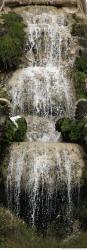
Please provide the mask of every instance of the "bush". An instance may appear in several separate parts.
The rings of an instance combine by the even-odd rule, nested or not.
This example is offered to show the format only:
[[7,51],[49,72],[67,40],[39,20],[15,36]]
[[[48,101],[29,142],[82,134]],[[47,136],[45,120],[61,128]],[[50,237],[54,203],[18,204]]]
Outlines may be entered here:
[[10,144],[13,140],[15,135],[16,127],[13,122],[9,119],[7,119],[5,123],[4,132],[4,140],[6,144]]
[[87,71],[87,56],[83,56],[76,58],[75,67],[75,71],[74,76],[75,86],[77,98],[85,98],[87,97],[86,88],[86,83],[85,83]]
[[25,118],[21,118],[17,120],[18,128],[16,126],[10,119],[7,119],[4,126],[4,134],[2,139],[2,143],[1,143],[4,148],[5,145],[5,147],[9,144],[14,141],[21,142],[19,141],[23,141],[25,134],[27,130],[27,124]]
[[27,130],[27,124],[25,118],[21,118],[17,120],[18,128],[15,133],[14,140],[18,142],[23,141],[24,138]]
[[72,121],[71,125],[71,129],[69,137],[72,142],[81,142],[83,140],[83,136],[84,122],[82,121]]
[[69,118],[65,118],[62,123],[61,126],[61,132],[63,136],[64,140],[68,141],[69,139],[69,135],[71,131],[71,120]]
[[87,56],[82,56],[78,58],[77,57],[75,64],[78,71],[82,72],[87,73]]
[[[17,67],[20,61],[20,58],[22,54],[23,50],[25,36],[24,29],[24,25],[21,17],[19,16],[15,13],[8,13],[3,15],[4,23],[4,31],[2,36],[0,36],[0,70],[8,70],[13,69]],[[3,30],[3,25],[2,28]]]
[[[29,247],[30,244],[32,247],[32,242],[33,234],[34,234],[32,230],[28,228],[25,222],[18,218],[7,209],[3,207],[0,207],[0,247],[18,247],[22,246],[25,247]],[[35,237],[34,238],[35,240]]]
[[[56,123],[55,127],[57,131],[61,132],[61,133],[63,137],[64,141],[69,142],[79,142],[83,141],[83,134],[85,122],[84,120],[78,121],[74,120],[76,121],[72,121],[72,120],[68,118],[64,118],[60,120],[56,122]],[[59,127],[59,131],[58,129]]]
[[76,94],[77,98],[86,98],[85,83],[85,77],[86,79],[85,73],[80,71],[76,70],[74,76],[75,86]]

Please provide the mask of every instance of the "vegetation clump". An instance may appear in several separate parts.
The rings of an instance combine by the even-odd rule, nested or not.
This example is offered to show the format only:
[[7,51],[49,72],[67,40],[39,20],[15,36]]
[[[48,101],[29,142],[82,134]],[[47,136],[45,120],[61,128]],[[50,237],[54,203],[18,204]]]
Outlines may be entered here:
[[0,140],[0,154],[3,155],[3,151],[5,154],[5,150],[9,144],[10,145],[13,142],[18,142],[23,141],[27,130],[27,124],[25,118],[22,118],[22,117],[18,119],[17,122],[17,126],[9,119],[10,118],[6,119],[4,126],[3,124],[3,129],[2,138]]
[[18,142],[23,141],[26,133],[27,131],[27,123],[25,119],[26,118],[21,117],[21,118],[17,120],[18,127],[16,131],[15,130],[14,140]]
[[75,70],[74,77],[75,87],[77,98],[87,98],[87,88],[86,84],[87,72],[87,56],[83,56],[76,58],[75,66]]
[[23,141],[27,130],[27,124],[25,118],[22,117],[18,119],[17,122],[17,126],[9,119],[6,121],[4,130],[5,134],[4,132],[4,137],[5,143],[8,143],[9,144],[14,141],[18,142]]
[[71,32],[73,36],[78,36],[78,38],[87,36],[87,22],[86,22],[78,17],[74,14],[73,17],[74,18],[73,21],[74,21],[72,27],[72,32]]
[[79,45],[79,50],[77,52],[77,56],[75,61],[74,70],[74,80],[76,93],[77,99],[82,98],[87,98],[87,23],[85,19],[83,19],[75,14],[73,16],[73,21],[71,33],[74,38],[75,36],[78,41]]
[[64,118],[60,119],[56,122],[55,127],[57,131],[61,132],[62,136],[63,136],[63,140],[67,142],[71,142],[76,143],[82,142],[84,138],[83,137],[84,131],[85,121],[83,120],[77,121],[79,120],[72,120],[68,118]]
[[1,26],[0,39],[0,70],[3,71],[8,71],[17,67],[20,62],[20,58],[23,52],[23,49],[25,37],[24,26],[23,21],[21,17],[15,13],[11,13],[13,12],[7,14],[3,14],[2,17],[4,22]]

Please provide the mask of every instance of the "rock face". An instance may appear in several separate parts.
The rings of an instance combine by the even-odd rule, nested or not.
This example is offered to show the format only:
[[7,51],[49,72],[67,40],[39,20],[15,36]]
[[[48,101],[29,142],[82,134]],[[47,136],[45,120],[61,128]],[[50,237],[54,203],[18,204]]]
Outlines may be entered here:
[[77,6],[77,0],[5,0],[6,5],[10,6],[25,5],[35,4],[36,6],[36,4],[39,5],[47,5],[62,6],[60,7],[67,6]]

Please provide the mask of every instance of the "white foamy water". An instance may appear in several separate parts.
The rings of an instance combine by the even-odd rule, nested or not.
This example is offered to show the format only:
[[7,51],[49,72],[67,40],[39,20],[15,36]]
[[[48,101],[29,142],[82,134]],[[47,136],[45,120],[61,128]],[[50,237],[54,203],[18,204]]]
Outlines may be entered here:
[[22,113],[20,114],[25,113],[27,114],[32,113],[41,114],[45,116],[47,116],[50,114],[63,116],[61,115],[72,115],[73,109],[73,103],[74,99],[73,97],[72,88],[69,83],[67,79],[65,79],[63,74],[63,70],[52,67],[51,68],[37,67],[29,67],[27,68],[16,72],[11,80],[11,93],[13,108],[13,113]]

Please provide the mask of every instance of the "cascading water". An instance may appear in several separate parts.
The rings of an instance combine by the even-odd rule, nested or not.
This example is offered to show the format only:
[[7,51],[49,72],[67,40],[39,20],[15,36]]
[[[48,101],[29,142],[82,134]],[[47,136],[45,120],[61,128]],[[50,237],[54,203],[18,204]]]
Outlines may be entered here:
[[[49,218],[49,212],[51,218],[53,210],[55,214],[61,213],[60,209],[61,203],[67,205],[63,208],[67,211],[68,208],[68,218],[71,209],[72,203],[72,188],[76,187],[79,188],[80,180],[81,175],[83,166],[83,161],[80,154],[80,147],[76,145],[60,143],[44,143],[40,142],[36,143],[23,142],[18,145],[14,144],[11,150],[11,155],[8,172],[8,177],[7,181],[8,185],[8,197],[9,203],[12,208],[12,198],[15,204],[15,211],[19,216],[21,212],[21,206],[20,208],[22,191],[24,189],[27,195],[27,199],[25,201],[24,213],[28,215],[26,216],[30,218],[33,224],[35,221],[36,212],[41,220],[40,209],[40,205],[41,199],[44,203],[44,188],[46,188],[46,202],[43,206],[44,211],[46,220]],[[52,205],[54,194],[55,194],[56,201]],[[41,194],[39,194],[40,190],[39,190],[41,184],[42,186]],[[59,203],[59,199],[62,201]],[[45,210],[44,208],[45,204]]]
[[26,56],[27,60],[27,67],[19,70],[14,74],[9,83],[9,87],[12,99],[13,107],[13,114],[24,113],[36,113],[40,115],[48,116],[49,114],[56,115],[60,116],[65,114],[66,115],[72,116],[73,114],[75,99],[74,97],[72,84],[70,84],[70,80],[67,77],[67,72],[70,66],[73,62],[72,55],[70,60],[69,53],[69,49],[72,43],[72,41],[70,33],[69,28],[66,24],[64,15],[51,12],[47,13],[41,12],[43,13],[33,13],[34,10],[32,8],[32,13],[28,13],[28,11],[24,11],[23,14],[24,19],[27,25],[26,31],[27,33],[27,43],[26,48],[27,52]]
[[16,213],[23,216],[28,221],[40,228],[44,228],[52,220],[63,217],[63,223],[65,220],[65,213],[67,213],[67,219],[70,215],[72,204],[72,191],[75,187],[78,189],[82,172],[83,164],[80,147],[75,145],[60,143],[61,137],[59,133],[55,131],[55,120],[62,116],[67,116],[72,117],[74,113],[74,108],[75,98],[72,83],[69,76],[73,63],[73,55],[74,47],[69,27],[67,24],[67,19],[64,13],[52,7],[47,7],[36,6],[22,9],[22,15],[26,24],[27,41],[26,46],[25,62],[23,66],[14,73],[9,83],[9,90],[12,101],[12,114],[15,115],[19,114],[26,115],[26,119],[28,124],[28,130],[25,142],[13,145],[11,151],[11,155],[8,170],[7,186],[9,207],[15,209]]

